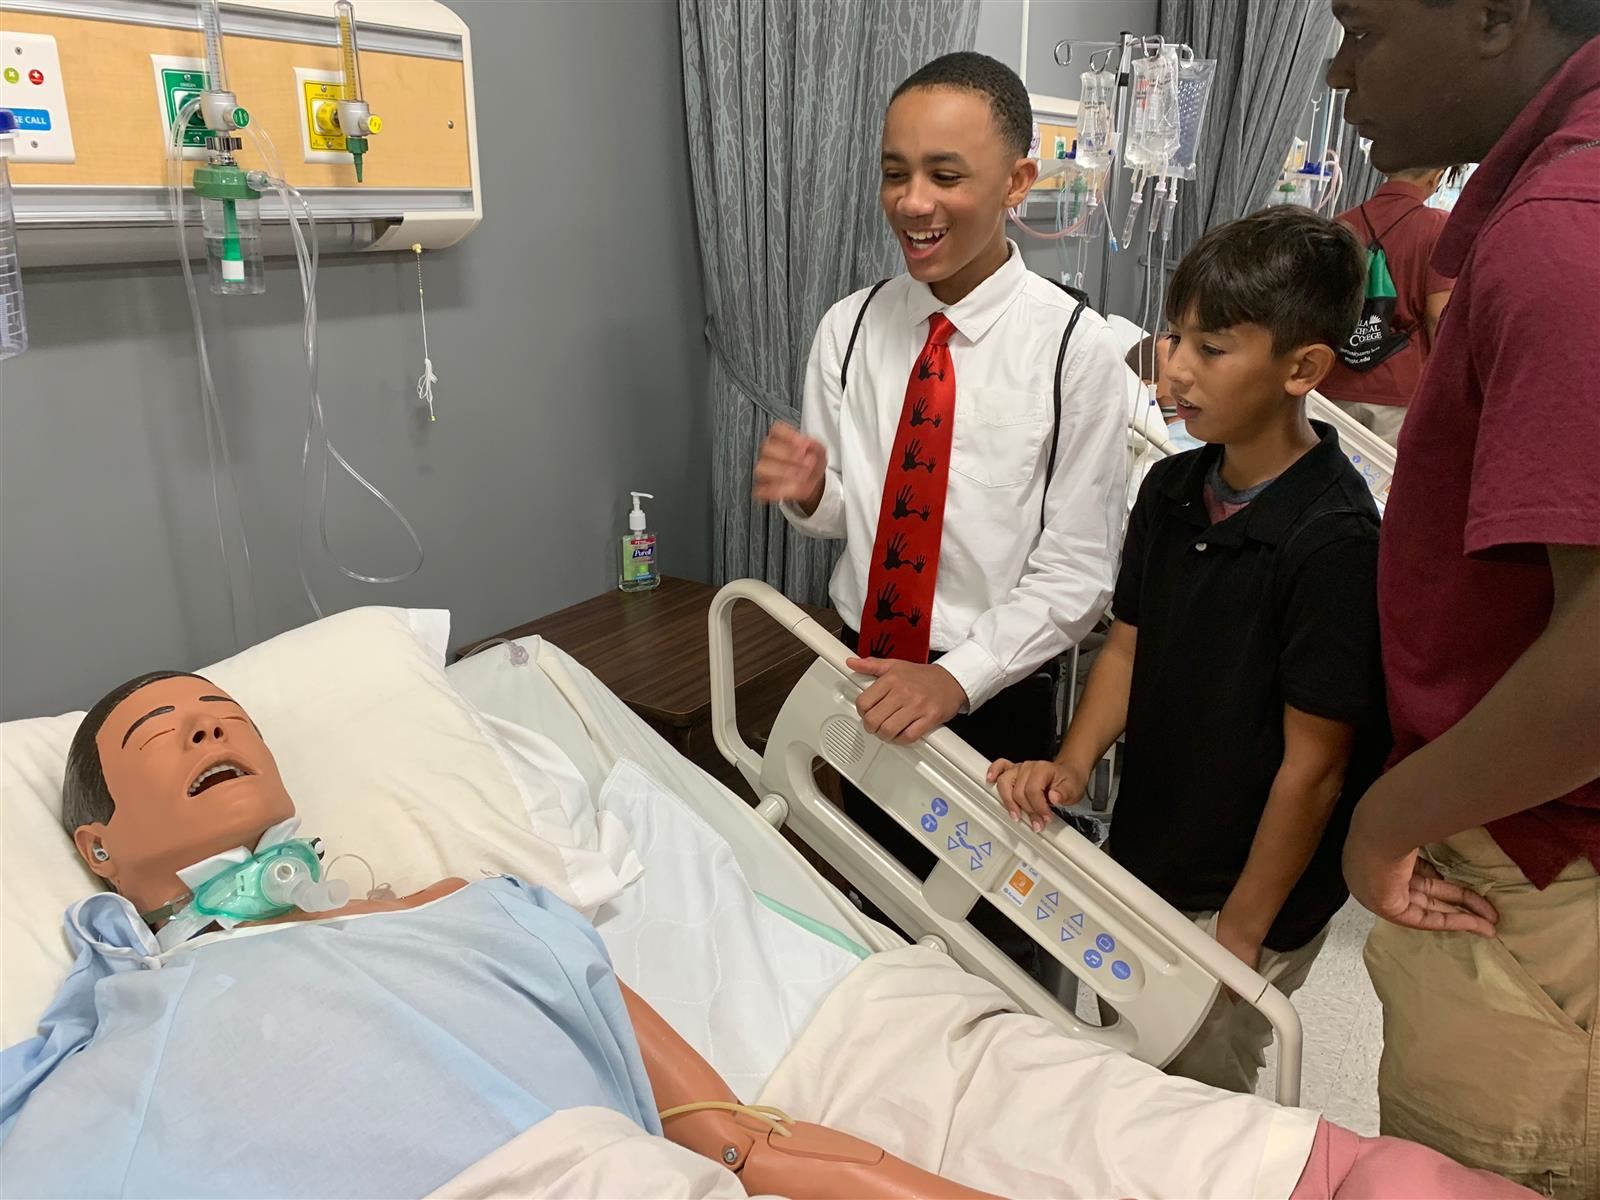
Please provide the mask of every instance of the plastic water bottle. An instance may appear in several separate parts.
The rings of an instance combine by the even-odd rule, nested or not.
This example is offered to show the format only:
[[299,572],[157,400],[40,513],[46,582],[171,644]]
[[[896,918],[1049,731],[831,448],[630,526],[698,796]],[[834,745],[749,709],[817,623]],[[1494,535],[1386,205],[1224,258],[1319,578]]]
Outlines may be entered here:
[[17,251],[15,215],[11,192],[8,164],[14,148],[17,120],[11,111],[0,108],[0,360],[20,355],[27,347],[28,343],[24,311],[20,267]]

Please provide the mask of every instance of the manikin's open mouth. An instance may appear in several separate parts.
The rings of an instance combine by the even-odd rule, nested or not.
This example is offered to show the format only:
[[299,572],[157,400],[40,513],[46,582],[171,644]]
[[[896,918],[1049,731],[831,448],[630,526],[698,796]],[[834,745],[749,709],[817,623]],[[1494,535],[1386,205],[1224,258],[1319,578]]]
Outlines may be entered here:
[[208,768],[199,775],[189,786],[188,795],[192,797],[198,795],[212,787],[231,780],[245,777],[254,773],[239,765],[225,761]]

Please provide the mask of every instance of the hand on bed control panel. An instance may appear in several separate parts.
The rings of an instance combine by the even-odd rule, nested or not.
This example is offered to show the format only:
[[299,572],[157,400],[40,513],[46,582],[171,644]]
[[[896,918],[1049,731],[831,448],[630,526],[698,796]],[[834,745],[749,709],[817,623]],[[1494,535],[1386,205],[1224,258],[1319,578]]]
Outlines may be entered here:
[[465,886],[461,879],[447,879],[411,896],[360,899],[341,906],[337,891],[323,882],[319,843],[292,838],[296,810],[273,757],[255,723],[234,699],[205,678],[177,672],[154,672],[121,685],[90,709],[72,741],[63,788],[63,822],[88,868],[128,900],[155,930],[177,935],[161,942],[164,949],[211,926],[298,920],[414,907]]

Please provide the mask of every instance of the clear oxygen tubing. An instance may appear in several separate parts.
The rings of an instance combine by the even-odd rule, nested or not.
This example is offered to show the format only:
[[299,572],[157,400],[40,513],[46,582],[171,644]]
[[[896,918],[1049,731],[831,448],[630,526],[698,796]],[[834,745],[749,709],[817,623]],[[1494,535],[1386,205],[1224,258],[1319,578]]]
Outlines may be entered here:
[[[243,519],[235,470],[228,450],[225,426],[213,378],[202,316],[187,245],[182,190],[182,133],[201,103],[198,96],[177,112],[167,143],[169,204],[176,235],[178,256],[183,275],[196,342],[201,404],[207,441],[214,514],[219,544],[226,574],[229,621],[239,650],[253,643],[256,623],[253,601],[253,571],[248,539]],[[243,605],[236,597],[236,582],[221,508],[218,469],[219,457],[226,466],[237,518],[245,582]],[[246,610],[246,618],[241,626],[241,610]]]
[[1064,217],[1065,197],[1068,189],[1065,185],[1061,188],[1056,203],[1058,217],[1056,230],[1051,232],[1035,230],[1026,224],[1020,207],[1008,208],[1007,214],[1012,223],[1027,236],[1044,241],[1058,241],[1073,237],[1086,236],[1089,232],[1109,170],[1103,173],[1095,172],[1099,177],[1094,187],[1087,190],[1084,196],[1084,208],[1077,221],[1068,223]]
[[[309,580],[305,551],[305,531],[309,508],[310,465],[313,440],[320,441],[321,464],[318,491],[317,522],[320,540],[328,559],[341,574],[356,582],[381,585],[401,582],[419,573],[426,559],[419,535],[399,508],[347,460],[330,439],[320,389],[320,362],[318,342],[318,313],[316,288],[320,254],[314,213],[303,195],[283,179],[278,156],[269,136],[254,122],[246,130],[253,137],[270,173],[262,181],[278,193],[286,214],[299,269],[305,313],[302,337],[309,387],[309,409],[301,463],[302,490],[298,566],[302,587],[316,617],[325,615]],[[402,526],[415,550],[416,560],[407,570],[391,575],[368,575],[348,567],[333,550],[327,526],[327,495],[330,459],[388,510]],[[303,214],[308,238],[295,216],[296,204]]]
[[1324,212],[1331,217],[1337,212],[1337,201],[1342,191],[1343,181],[1343,171],[1337,151],[1330,148],[1325,152],[1324,165],[1330,165],[1332,169],[1330,181],[1324,190],[1324,194],[1315,211]]

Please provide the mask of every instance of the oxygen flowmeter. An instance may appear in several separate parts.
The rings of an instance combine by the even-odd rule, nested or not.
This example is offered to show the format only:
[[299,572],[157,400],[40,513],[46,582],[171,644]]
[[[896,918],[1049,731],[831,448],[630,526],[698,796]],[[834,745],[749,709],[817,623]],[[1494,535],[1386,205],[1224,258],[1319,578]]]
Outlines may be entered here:
[[[207,129],[207,163],[194,171],[193,187],[200,198],[211,290],[218,295],[257,294],[266,290],[261,244],[260,192],[251,185],[234,157],[242,145],[237,133],[249,124],[249,115],[228,87],[217,0],[202,0],[200,7],[207,62],[207,85],[198,100],[198,109]],[[186,124],[186,111],[175,124]]]
[[337,105],[337,123],[347,142],[347,147],[353,159],[357,182],[363,181],[363,156],[368,152],[370,136],[381,133],[383,119],[373,114],[365,101],[361,78],[353,4],[348,0],[338,0],[336,7],[341,64],[341,98]]

